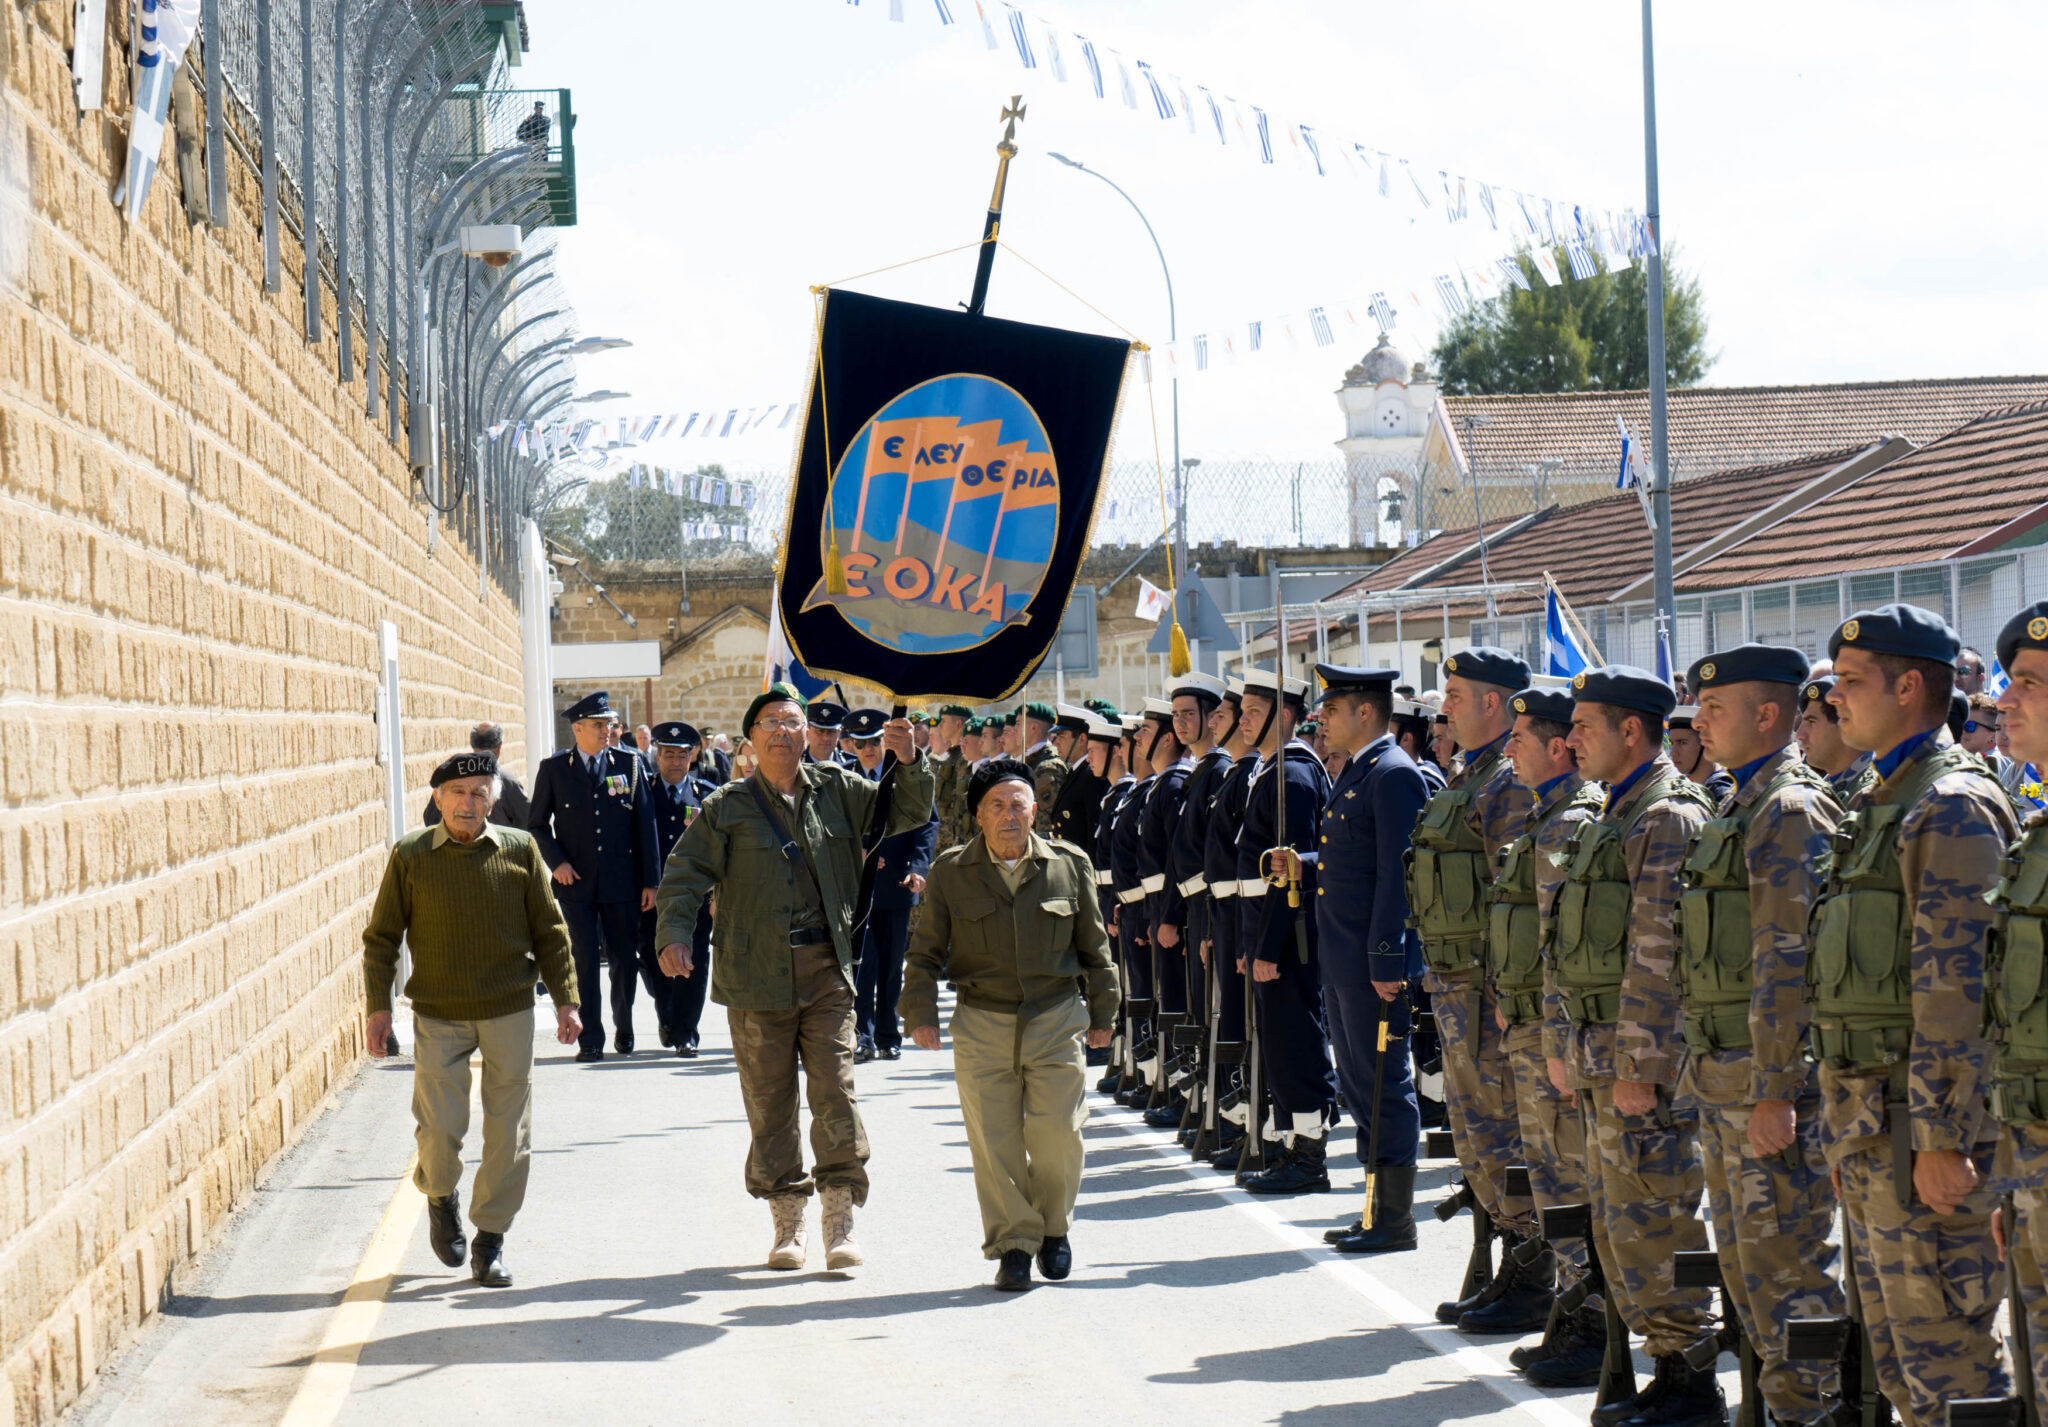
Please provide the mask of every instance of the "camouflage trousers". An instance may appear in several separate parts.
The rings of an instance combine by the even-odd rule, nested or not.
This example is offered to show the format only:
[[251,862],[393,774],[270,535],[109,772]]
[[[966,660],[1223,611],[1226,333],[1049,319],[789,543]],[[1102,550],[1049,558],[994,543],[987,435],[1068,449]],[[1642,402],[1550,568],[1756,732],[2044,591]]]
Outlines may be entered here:
[[2008,1262],[2026,1317],[2036,1393],[2048,1391],[2048,1188],[2037,1184],[2014,1195],[2014,1222],[2007,1227]]
[[[1537,1209],[1588,1203],[1585,1128],[1576,1103],[1568,1103],[1550,1081],[1543,1051],[1541,1024],[1533,1022],[1509,1028],[1504,1037],[1520,1131],[1520,1141]],[[1557,1251],[1565,1281],[1574,1282],[1585,1273],[1588,1260],[1585,1240],[1574,1239],[1560,1244]]]
[[[2004,1396],[2011,1391],[1994,1323],[2006,1282],[1988,1224],[1995,1197],[1983,1186],[1969,1196],[1959,1214],[1944,1217],[1916,1200],[1902,1209],[1895,1191],[1891,1146],[1881,1140],[1835,1150],[1851,1265],[1866,1327],[1872,1342],[1880,1386],[1906,1427],[1944,1427],[1948,1399]],[[1987,1145],[1975,1154],[1980,1172],[1988,1179],[1992,1153]]]
[[1843,1293],[1837,1280],[1838,1250],[1829,1241],[1836,1203],[1823,1148],[1818,1099],[1798,1101],[1798,1141],[1781,1155],[1759,1160],[1747,1147],[1750,1108],[1705,1106],[1699,1112],[1699,1140],[1711,1220],[1723,1276],[1743,1329],[1760,1359],[1760,1391],[1774,1418],[1785,1424],[1811,1423],[1821,1418],[1823,1397],[1836,1391],[1834,1365],[1786,1361],[1787,1324],[1794,1319],[1842,1316]]
[[1585,1132],[1596,1244],[1616,1306],[1629,1330],[1645,1338],[1645,1351],[1654,1357],[1676,1354],[1712,1331],[1709,1291],[1675,1287],[1674,1254],[1708,1248],[1705,1226],[1697,1217],[1703,1190],[1703,1173],[1692,1120],[1668,1115],[1627,1116],[1616,1111],[1611,1080],[1578,1091]]
[[[869,1146],[855,1103],[853,1061],[855,1050],[855,994],[841,969],[831,942],[791,948],[795,1006],[774,1012],[727,1009],[735,1062],[753,1138],[745,1166],[746,1189],[755,1198],[811,1194],[815,1188],[850,1185],[856,1205],[866,1202]],[[812,1174],[805,1173],[800,1130],[799,1069],[811,1111]]]
[[1525,1238],[1538,1233],[1533,1200],[1525,1196],[1509,1197],[1505,1191],[1505,1169],[1525,1162],[1514,1079],[1495,1017],[1495,996],[1485,986],[1451,986],[1433,975],[1427,979],[1442,1047],[1445,1103],[1464,1180],[1500,1229]]

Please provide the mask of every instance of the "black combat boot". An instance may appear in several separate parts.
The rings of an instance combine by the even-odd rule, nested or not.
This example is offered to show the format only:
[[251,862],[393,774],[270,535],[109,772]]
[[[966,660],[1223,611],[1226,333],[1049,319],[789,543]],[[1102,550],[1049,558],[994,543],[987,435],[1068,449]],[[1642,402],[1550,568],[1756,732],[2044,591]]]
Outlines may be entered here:
[[1248,1193],[1264,1195],[1287,1195],[1310,1192],[1327,1192],[1331,1187],[1326,1166],[1326,1141],[1320,1137],[1312,1138],[1297,1134],[1292,1146],[1285,1150],[1279,1162],[1263,1173],[1247,1179],[1242,1186]]
[[1184,1102],[1170,1094],[1160,1104],[1144,1112],[1143,1121],[1150,1128],[1172,1130],[1179,1126],[1184,1110]]
[[1656,1359],[1660,1378],[1667,1382],[1662,1396],[1622,1421],[1621,1427],[1726,1427],[1728,1416],[1726,1401],[1712,1365],[1702,1369],[1692,1367],[1681,1353]]
[[1531,1353],[1529,1362],[1517,1364],[1532,1385],[1547,1388],[1584,1388],[1598,1386],[1607,1349],[1607,1324],[1604,1310],[1589,1302],[1567,1317]]
[[1520,1372],[1526,1370],[1538,1362],[1547,1360],[1569,1349],[1575,1315],[1560,1311],[1554,1304],[1551,1316],[1545,1327],[1543,1335],[1537,1343],[1518,1346],[1509,1353],[1509,1364]]
[[1617,1427],[1644,1412],[1652,1411],[1662,1401],[1670,1387],[1671,1371],[1674,1364],[1682,1365],[1682,1360],[1674,1356],[1655,1358],[1655,1372],[1652,1380],[1633,1397],[1594,1408],[1589,1416],[1592,1427]]
[[1539,1239],[1520,1239],[1510,1236],[1504,1256],[1506,1271],[1495,1279],[1493,1296],[1461,1315],[1455,1327],[1466,1334],[1520,1334],[1545,1328],[1555,1296],[1556,1260],[1550,1245]]
[[1495,1283],[1508,1271],[1509,1263],[1506,1255],[1502,1255],[1492,1277],[1471,1294],[1458,1300],[1440,1303],[1435,1310],[1435,1320],[1442,1324],[1455,1326],[1463,1315],[1487,1301]]
[[1412,1209],[1416,1166],[1383,1166],[1376,1171],[1374,1194],[1374,1221],[1372,1226],[1337,1240],[1333,1246],[1341,1254],[1371,1254],[1412,1250],[1417,1247],[1417,1228]]

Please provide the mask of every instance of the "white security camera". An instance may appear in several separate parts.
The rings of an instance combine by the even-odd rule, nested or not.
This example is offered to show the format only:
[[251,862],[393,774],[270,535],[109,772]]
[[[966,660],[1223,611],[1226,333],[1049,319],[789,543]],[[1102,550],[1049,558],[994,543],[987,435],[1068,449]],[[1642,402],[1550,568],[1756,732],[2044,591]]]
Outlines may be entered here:
[[519,256],[522,244],[522,234],[517,224],[504,225],[465,225],[461,230],[462,251],[465,256],[479,258],[489,267],[502,268]]

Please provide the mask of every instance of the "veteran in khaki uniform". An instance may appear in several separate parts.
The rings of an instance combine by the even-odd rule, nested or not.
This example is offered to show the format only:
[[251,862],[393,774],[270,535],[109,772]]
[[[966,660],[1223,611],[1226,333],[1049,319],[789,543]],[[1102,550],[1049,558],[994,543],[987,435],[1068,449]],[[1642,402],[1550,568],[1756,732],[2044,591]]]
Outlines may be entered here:
[[[1638,667],[1611,664],[1575,675],[1571,746],[1585,775],[1610,785],[1601,816],[1574,834],[1552,929],[1551,966],[1570,1028],[1566,1068],[1585,1123],[1596,1249],[1620,1315],[1657,1364],[1654,1380],[1634,1398],[1595,1409],[1594,1423],[1663,1424],[1719,1419],[1725,1403],[1712,1371],[1692,1368],[1683,1352],[1713,1332],[1708,1291],[1675,1286],[1673,1254],[1707,1248],[1705,1228],[1697,1219],[1704,1183],[1692,1117],[1673,1106],[1682,1052],[1675,979],[1678,953],[1672,922],[1686,846],[1711,813],[1704,792],[1680,773],[1662,753],[1664,720],[1676,705],[1671,686]],[[1541,1381],[1542,1363],[1530,1368],[1531,1381]]]
[[[1990,944],[1986,981],[1987,1029],[1994,1045],[1992,1111],[2003,1123],[1996,1188],[2007,1193],[2003,1239],[2015,1300],[2014,1311],[2025,1315],[2032,1356],[2033,1388],[2037,1394],[2048,1388],[2048,993],[2048,880],[2048,809],[2031,813],[2021,841],[2014,847],[1995,897],[2001,915]],[[2048,767],[2048,602],[2037,602],[2013,617],[2000,633],[1995,652],[2010,681],[1998,701],[2015,761]]]
[[1847,744],[1874,754],[1875,784],[1854,799],[1837,837],[1813,923],[1808,965],[1812,1028],[1829,1158],[1839,1186],[1849,1258],[1884,1394],[1908,1427],[1940,1427],[1949,1399],[2001,1396],[2010,1389],[1994,1326],[2005,1277],[1992,1237],[1992,1167],[2000,1129],[1985,1107],[1992,1060],[1984,1032],[1985,945],[1996,914],[1987,900],[2018,824],[2002,790],[1978,759],[1950,741],[1946,725],[1958,638],[1940,616],[1896,603],[1846,620],[1829,641],[1836,682],[1830,694]]
[[1808,916],[1841,811],[1824,776],[1801,760],[1791,741],[1809,661],[1795,648],[1748,644],[1709,655],[1692,666],[1687,681],[1698,701],[1694,724],[1704,755],[1730,774],[1735,787],[1688,847],[1679,911],[1682,1022],[1688,1057],[1680,1088],[1700,1109],[1700,1150],[1723,1281],[1761,1363],[1760,1392],[1777,1422],[1800,1425],[1821,1419],[1831,1370],[1786,1358],[1787,1326],[1792,1320],[1841,1316],[1844,1296],[1836,1277],[1838,1250],[1829,1242],[1836,1204],[1823,1148],[1817,1076],[1805,1053],[1808,1025],[1805,995]]
[[958,1000],[950,1023],[957,1081],[985,1234],[984,1255],[1001,1261],[994,1287],[1011,1292],[1028,1287],[1032,1254],[1047,1279],[1064,1279],[1072,1266],[1068,1232],[1082,1174],[1086,1079],[1085,1047],[1107,1047],[1119,1008],[1117,980],[1095,891],[1093,866],[1079,848],[1032,833],[1037,807],[1030,767],[1004,757],[977,769],[967,795],[979,835],[935,861],[926,886],[926,914],[909,952],[901,1007],[916,1046],[938,1050],[937,987],[943,977],[956,987]]
[[[776,1229],[768,1267],[798,1269],[805,1260],[804,1201],[819,1189],[828,1268],[847,1268],[863,1261],[852,1237],[852,1209],[866,1200],[868,1145],[854,1101],[855,1001],[853,914],[860,879],[861,841],[881,790],[860,771],[824,761],[805,762],[806,704],[794,687],[777,683],[751,703],[742,726],[761,758],[755,774],[712,791],[669,855],[655,899],[661,970],[674,977],[694,973],[693,929],[701,905],[715,895],[711,997],[728,1008],[735,1062],[753,1137],[744,1175],[748,1193],[769,1202]],[[932,780],[928,757],[914,749],[908,720],[892,719],[883,728],[883,746],[898,758],[884,836],[921,828],[932,816]],[[813,1172],[804,1169],[797,1080],[801,1069],[812,1114]]]

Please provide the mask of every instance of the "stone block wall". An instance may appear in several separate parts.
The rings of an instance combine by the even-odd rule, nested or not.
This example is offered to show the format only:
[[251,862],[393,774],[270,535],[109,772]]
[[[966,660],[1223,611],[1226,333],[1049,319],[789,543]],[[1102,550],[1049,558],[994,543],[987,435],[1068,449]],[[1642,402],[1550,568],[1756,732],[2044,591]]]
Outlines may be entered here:
[[[338,383],[331,290],[321,344],[302,340],[296,241],[287,235],[282,291],[263,292],[256,179],[232,152],[228,226],[188,228],[169,147],[142,220],[130,228],[109,199],[126,150],[124,66],[111,62],[105,111],[78,120],[68,70],[72,6],[0,0],[0,780],[0,1421],[50,1422],[144,1319],[361,1055],[360,933],[383,866],[388,827],[373,715],[380,619],[401,633],[407,821],[417,819],[430,769],[482,717],[521,730],[517,610],[495,587],[481,601],[472,554],[446,533],[429,553],[426,508],[409,500],[406,463],[365,416],[363,379]],[[126,52],[124,21],[113,19],[109,55]]]

